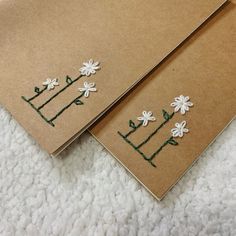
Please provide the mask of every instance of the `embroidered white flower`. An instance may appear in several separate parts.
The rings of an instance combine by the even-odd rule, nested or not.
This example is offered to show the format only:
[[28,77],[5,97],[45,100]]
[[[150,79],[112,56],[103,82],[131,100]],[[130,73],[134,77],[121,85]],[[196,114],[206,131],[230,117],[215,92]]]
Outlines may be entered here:
[[101,63],[97,62],[94,62],[93,59],[91,59],[87,62],[85,62],[83,63],[83,67],[81,67],[79,71],[81,72],[81,75],[88,76],[92,75],[90,74],[95,74],[97,70],[99,70],[100,69],[99,64]]
[[48,90],[51,90],[55,88],[55,86],[59,86],[58,80],[56,77],[55,79],[47,78],[45,82],[43,82],[43,85],[47,87]]
[[175,102],[171,103],[171,106],[176,108],[173,110],[176,112],[178,112],[180,109],[180,113],[183,115],[187,112],[185,111],[189,111],[189,107],[192,107],[193,105],[193,103],[188,100],[190,100],[189,96],[185,96],[181,95],[180,96],[175,98]]
[[153,116],[151,115],[154,114],[150,111],[146,112],[148,111],[144,111],[143,110],[142,115],[141,117],[137,117],[137,120],[142,121],[143,121],[142,125],[145,126],[147,126],[149,122],[150,121],[154,121],[157,119]]
[[95,87],[95,83],[89,83],[85,81],[84,84],[84,88],[79,88],[80,93],[81,92],[84,92],[84,95],[86,98],[89,97],[90,92],[96,92],[97,90]]
[[189,129],[185,128],[186,124],[186,121],[182,121],[181,123],[176,123],[175,126],[176,128],[171,129],[171,134],[172,132],[173,137],[183,137],[184,135],[184,133],[188,133],[189,131]]

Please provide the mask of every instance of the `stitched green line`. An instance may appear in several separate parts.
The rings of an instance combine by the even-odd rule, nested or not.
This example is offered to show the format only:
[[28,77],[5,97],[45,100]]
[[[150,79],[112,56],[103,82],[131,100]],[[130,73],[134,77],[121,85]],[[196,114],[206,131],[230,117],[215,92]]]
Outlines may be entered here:
[[117,133],[130,145],[134,148],[134,150],[138,152],[141,156],[153,166],[156,167],[156,166],[152,161],[151,159],[150,159],[142,152],[128,139],[126,139],[128,138],[119,131]]
[[167,140],[153,153],[150,158],[147,159],[151,161],[156,157],[156,154],[157,156],[168,143],[169,145],[169,141],[173,140],[173,137],[172,136]]
[[168,121],[172,119],[175,113],[174,112],[170,114],[164,110],[162,110],[163,118],[164,118],[164,122],[161,123],[145,140],[138,145],[137,146],[132,143],[127,137],[131,134],[135,132],[137,129],[138,128],[142,126],[142,122],[140,122],[136,127],[132,120],[129,121],[129,124],[133,129],[130,131],[125,135],[124,135],[119,131],[118,130],[118,134],[130,145],[147,161],[153,166],[156,167],[156,166],[152,161],[164,147],[168,144],[174,145],[178,145],[178,144],[174,139],[172,136],[161,145],[149,158],[139,149],[145,144],[162,128]]
[[72,85],[74,83],[80,79],[83,75],[81,75],[78,77],[74,80],[73,80],[60,90],[45,102],[40,106],[39,105],[38,110],[42,109],[44,106],[50,102],[62,92]]
[[160,123],[160,126],[155,129],[146,139],[137,146],[137,148],[140,148],[141,147],[149,141],[162,127],[173,117],[175,113],[173,112],[169,117],[169,118],[165,120],[161,125]]
[[142,126],[143,122],[142,120],[138,125],[126,134],[125,137],[127,137],[133,133],[139,128]]
[[54,117],[49,120],[49,122],[52,122],[56,119],[67,109],[74,103],[77,101],[75,100],[81,99],[79,98],[83,97],[85,92],[84,92],[82,93],[81,94],[81,95],[74,99],[67,105],[58,112]]
[[[42,90],[32,97],[26,100],[26,101],[30,101],[29,102],[36,98],[37,97],[44,92],[47,88],[47,86],[42,89]],[[24,100],[25,100],[25,99],[24,98]]]
[[23,96],[21,98],[29,104],[30,104],[30,105],[43,119],[52,126],[56,126],[44,116],[34,105],[35,104],[33,104],[27,99]]

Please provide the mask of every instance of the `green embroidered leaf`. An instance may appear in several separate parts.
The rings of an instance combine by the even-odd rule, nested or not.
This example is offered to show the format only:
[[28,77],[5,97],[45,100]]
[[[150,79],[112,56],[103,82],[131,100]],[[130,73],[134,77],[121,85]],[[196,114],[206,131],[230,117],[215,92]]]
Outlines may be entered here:
[[162,110],[163,116],[166,121],[167,121],[171,118],[171,114],[170,116],[165,110]]
[[168,144],[176,146],[177,144],[178,146],[178,142],[177,142],[172,138],[173,139],[169,139],[168,142],[167,140]]
[[74,103],[77,105],[83,105],[84,104],[80,99],[76,99]]
[[133,128],[134,130],[136,127],[135,123],[131,120],[129,120],[129,127]]
[[72,84],[73,83],[72,79],[68,76],[67,75],[66,80],[67,84]]
[[40,93],[40,89],[37,87],[35,87],[34,90],[36,93]]

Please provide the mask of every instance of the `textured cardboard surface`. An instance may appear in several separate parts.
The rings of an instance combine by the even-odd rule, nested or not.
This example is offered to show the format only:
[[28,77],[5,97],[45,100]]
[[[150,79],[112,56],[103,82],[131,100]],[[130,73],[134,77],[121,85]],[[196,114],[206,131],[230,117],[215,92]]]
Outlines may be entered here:
[[[153,0],[147,2],[139,0],[133,1],[115,1],[105,0],[101,1],[63,0],[59,1],[51,0],[20,0],[18,1],[2,1],[0,7],[0,26],[1,30],[0,47],[1,54],[0,65],[1,74],[0,101],[14,116],[19,122],[37,141],[40,145],[50,153],[57,154],[95,120],[101,114],[155,66],[213,13],[219,7],[226,1],[222,0],[199,1],[183,0],[173,0],[169,1]],[[68,89],[43,110],[44,114],[51,117],[79,94],[77,88],[82,86],[85,79],[91,82],[96,82],[98,92],[85,101],[85,105],[79,107],[74,105],[57,120],[55,128],[50,126],[25,102],[21,99],[22,95],[29,97],[33,95],[33,88],[40,85],[49,77],[58,78],[61,86],[65,85],[66,74],[75,79],[79,74],[79,69],[84,61],[91,58],[100,61],[102,69],[96,75],[89,78],[85,78]],[[37,100],[37,104],[41,103],[50,95],[46,93]],[[57,89],[50,94],[56,93]]]
[[[115,157],[122,164],[157,198],[161,199],[166,193],[190,167],[207,147],[235,116],[236,112],[236,73],[235,69],[236,55],[236,1],[229,3],[210,20],[188,40],[172,55],[130,93],[100,121],[93,127],[90,131]],[[129,132],[128,121],[131,119],[137,123],[136,117],[140,116],[143,110],[152,110],[158,121],[149,124],[147,128],[141,128],[130,137],[133,143],[138,143],[150,134],[163,120],[160,110],[164,109],[170,113],[174,110],[170,105],[174,97],[181,95],[189,96],[194,105],[183,117],[177,112],[171,121],[143,147],[142,151],[146,153],[151,153],[159,147],[162,142],[171,135],[170,129],[174,127],[175,122],[186,120],[190,132],[181,139],[176,139],[179,143],[178,147],[169,145],[164,148],[154,160],[157,167],[155,168],[146,161],[130,146],[117,134],[117,130],[123,133]]]

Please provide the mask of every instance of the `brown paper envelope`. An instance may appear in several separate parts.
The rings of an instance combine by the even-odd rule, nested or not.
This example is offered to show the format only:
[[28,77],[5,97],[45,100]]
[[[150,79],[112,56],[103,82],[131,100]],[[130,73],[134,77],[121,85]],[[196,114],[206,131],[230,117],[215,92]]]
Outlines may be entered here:
[[[97,118],[154,67],[185,39],[217,9],[223,4],[226,0],[201,0],[197,1],[187,0],[172,0],[168,1],[158,0],[143,1],[139,0],[133,1],[114,1],[106,0],[100,1],[84,0],[36,0],[32,1],[26,0],[1,1],[0,10],[0,26],[1,30],[0,47],[1,56],[0,63],[1,76],[0,101],[38,142],[45,149],[52,154],[57,154],[79,135]],[[91,58],[100,62],[101,70],[89,77],[83,76],[79,81],[81,64]],[[97,93],[91,92],[87,99],[77,88],[83,88],[85,80],[89,83],[96,83]],[[57,78],[60,85],[49,91],[45,89],[50,87],[41,84],[48,78],[52,79]]]
[[[101,120],[90,130],[96,139],[104,145],[125,168],[129,171],[158,199],[162,199],[167,192],[193,164],[199,156],[236,115],[236,73],[235,69],[236,55],[236,1],[228,4],[189,39],[174,53],[130,93]],[[144,122],[137,119],[137,117],[142,117],[142,111],[152,111],[156,120],[149,122],[147,126],[143,126]],[[182,137],[173,137],[181,134],[181,127],[189,129]],[[181,114],[181,110],[174,112],[174,108],[179,106],[185,114]],[[186,100],[181,98],[173,99],[181,94],[185,96]],[[147,117],[151,120],[151,114]],[[170,131],[174,128],[180,128],[174,130]]]

